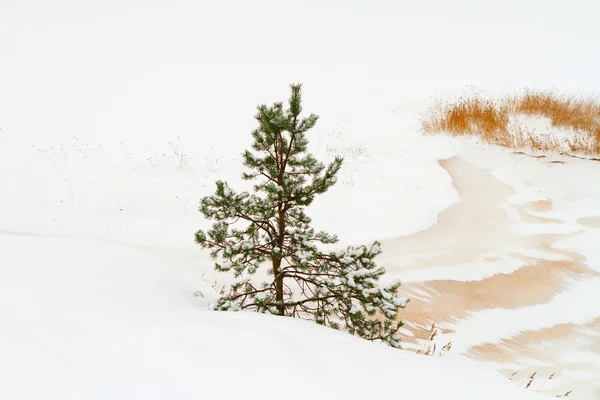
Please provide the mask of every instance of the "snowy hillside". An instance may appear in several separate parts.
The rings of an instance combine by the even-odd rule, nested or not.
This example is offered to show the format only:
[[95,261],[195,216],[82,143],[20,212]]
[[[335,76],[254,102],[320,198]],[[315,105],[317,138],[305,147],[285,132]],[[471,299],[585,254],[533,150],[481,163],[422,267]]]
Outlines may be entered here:
[[[522,399],[537,398],[505,382],[503,377],[464,360],[429,359],[375,344],[307,322],[252,313],[222,313],[206,311],[206,299],[215,293],[208,284],[203,284],[199,271],[182,271],[140,249],[100,242],[10,235],[0,235],[3,260],[0,299],[3,328],[0,334],[0,350],[2,354],[0,396],[9,399],[127,399],[136,398],[159,399],[226,398],[275,399],[282,393],[289,399],[301,399],[311,396],[357,399],[368,397],[381,398],[400,391],[408,396],[431,399],[461,392],[461,398]],[[199,288],[206,297],[195,298],[189,294]]]
[[[557,157],[537,159],[468,141],[420,134],[421,117],[437,99],[452,100],[473,89],[493,94],[530,87],[555,87],[566,93],[600,94],[600,53],[593,51],[600,36],[596,2],[503,1],[308,1],[301,4],[266,0],[217,3],[201,1],[57,2],[2,0],[0,4],[0,388],[0,399],[56,398],[95,399],[239,397],[252,398],[306,397],[373,398],[398,395],[426,399],[444,397],[508,399],[554,397],[572,390],[571,399],[596,399],[600,394],[600,190],[600,162]],[[402,313],[404,350],[400,352],[304,322],[253,314],[209,313],[205,304],[228,279],[214,271],[209,256],[193,243],[193,232],[208,225],[197,210],[199,198],[213,191],[217,178],[242,188],[240,154],[251,142],[255,106],[285,99],[291,82],[304,83],[304,110],[322,116],[311,137],[310,151],[325,162],[340,154],[346,158],[339,183],[308,209],[316,228],[339,234],[342,245],[381,239],[384,251],[378,261],[388,269],[387,279],[400,278],[412,302]],[[435,343],[437,349],[452,341],[452,350],[440,358],[412,354]],[[432,323],[439,330],[433,343],[427,341]],[[523,387],[533,371],[539,376],[528,390]]]

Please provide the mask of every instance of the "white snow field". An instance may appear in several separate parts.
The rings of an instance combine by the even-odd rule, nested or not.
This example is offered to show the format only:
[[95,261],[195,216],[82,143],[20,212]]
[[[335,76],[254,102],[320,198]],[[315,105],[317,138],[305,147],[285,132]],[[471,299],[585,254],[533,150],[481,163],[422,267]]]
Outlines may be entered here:
[[205,296],[215,295],[213,289],[202,282],[199,271],[182,271],[142,250],[126,246],[93,241],[12,235],[0,235],[4,259],[0,287],[0,307],[3,323],[0,339],[0,396],[7,399],[153,399],[240,398],[260,399],[321,397],[358,399],[386,397],[397,393],[416,398],[436,398],[459,395],[463,398],[519,399],[540,398],[506,382],[505,378],[468,360],[427,358],[368,342],[309,322],[252,313],[206,312],[206,298],[190,296],[193,291],[200,289]]
[[[555,88],[565,94],[599,94],[600,89],[597,17],[600,7],[595,1],[304,1],[84,1],[0,0],[0,399],[66,399],[307,398],[377,398],[388,396],[416,398],[509,399],[554,397],[572,390],[569,399],[600,398],[600,184],[600,162],[553,156],[541,160],[463,140],[420,135],[420,119],[436,99],[451,100],[473,90],[497,95],[527,88]],[[302,321],[245,313],[207,312],[206,303],[229,278],[213,271],[208,255],[193,243],[193,232],[208,225],[197,210],[199,198],[213,192],[215,179],[226,179],[235,188],[242,187],[240,154],[250,143],[256,105],[286,100],[290,82],[304,83],[304,110],[322,116],[310,137],[312,152],[325,162],[340,154],[346,158],[338,184],[309,208],[315,227],[339,234],[342,245],[383,239],[381,262],[389,270],[386,279],[401,278],[411,301],[403,313],[405,351],[397,351]],[[432,323],[439,329],[435,342],[438,348],[451,341],[453,348],[439,358],[413,354],[433,343],[426,342]],[[538,375],[527,390],[526,381],[534,371]]]

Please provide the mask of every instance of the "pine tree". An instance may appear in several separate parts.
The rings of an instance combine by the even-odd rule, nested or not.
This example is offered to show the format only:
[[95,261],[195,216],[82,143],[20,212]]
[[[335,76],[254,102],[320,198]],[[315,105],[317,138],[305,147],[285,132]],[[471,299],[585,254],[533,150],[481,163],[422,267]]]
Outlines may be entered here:
[[[316,196],[325,192],[336,183],[336,176],[342,165],[343,159],[337,156],[327,167],[308,152],[306,132],[315,126],[319,116],[313,114],[301,119],[301,84],[292,84],[288,107],[284,109],[282,102],[270,106],[260,105],[255,116],[259,127],[252,132],[253,140],[252,149],[243,152],[243,164],[249,170],[241,175],[244,180],[254,181],[253,193],[243,192],[237,193],[225,182],[217,180],[215,194],[202,198],[200,209],[205,218],[216,221],[210,230],[196,232],[196,243],[210,250],[217,271],[233,271],[235,280],[228,292],[212,305],[215,310],[250,310],[313,320],[320,324],[347,331],[367,339],[386,342],[394,347],[400,347],[398,312],[408,301],[395,295],[401,282],[395,281],[387,285],[379,285],[379,279],[386,270],[374,262],[374,258],[381,253],[380,243],[376,241],[368,246],[349,247],[338,252],[323,252],[318,245],[337,243],[337,236],[311,229],[311,220],[304,212]],[[257,283],[250,278],[260,268],[267,268],[269,281]]]

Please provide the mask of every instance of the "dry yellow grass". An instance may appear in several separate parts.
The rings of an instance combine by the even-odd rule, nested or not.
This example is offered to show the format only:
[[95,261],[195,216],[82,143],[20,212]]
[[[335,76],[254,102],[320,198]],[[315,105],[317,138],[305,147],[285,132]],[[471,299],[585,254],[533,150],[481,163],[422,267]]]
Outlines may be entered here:
[[[527,91],[522,94],[493,101],[477,97],[463,98],[453,103],[436,105],[422,122],[423,132],[429,134],[443,132],[456,136],[477,136],[487,143],[523,151],[531,151],[544,154],[553,152],[566,153],[574,155],[595,156],[600,155],[600,103],[596,98],[586,97],[563,96],[550,92],[537,92]],[[560,137],[550,132],[535,133],[521,123],[519,118],[524,116],[543,118],[549,121],[551,127],[563,130],[565,134]]]
[[415,352],[418,354],[422,354],[428,356],[437,356],[435,355],[441,356],[450,351],[452,347],[452,342],[449,342],[440,348],[438,353],[437,344],[433,342],[435,338],[438,334],[438,330],[434,324],[432,324],[431,328],[428,335],[428,340],[424,343],[423,348]]
[[[531,375],[527,376],[518,386],[520,387],[524,385],[524,388],[527,389],[531,388],[534,381],[538,375],[536,370]],[[538,392],[542,390],[547,382],[551,380],[555,377],[556,373],[553,372],[543,380],[541,384],[536,391]],[[554,396],[558,398],[565,397],[569,397],[572,391],[570,390],[561,395]],[[512,381],[513,379],[517,377],[518,372],[515,372],[510,375],[508,379]]]

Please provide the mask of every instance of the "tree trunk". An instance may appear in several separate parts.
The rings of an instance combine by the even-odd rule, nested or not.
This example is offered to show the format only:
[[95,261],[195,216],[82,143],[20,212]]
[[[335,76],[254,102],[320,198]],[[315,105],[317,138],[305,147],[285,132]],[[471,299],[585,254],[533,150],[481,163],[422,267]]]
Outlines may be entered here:
[[283,275],[281,272],[281,259],[273,260],[273,268],[275,275],[275,279],[276,299],[278,315],[285,316],[285,309],[283,303]]
[[[273,271],[275,276],[275,280],[276,298],[278,314],[284,316],[285,314],[285,309],[283,303],[283,291],[284,293],[283,280],[284,276],[281,270],[281,258],[273,259]],[[278,244],[280,251],[282,250],[284,239],[285,219],[285,215],[281,202],[280,202],[278,206]],[[277,255],[281,256],[281,252],[279,254]]]
[[[283,302],[284,287],[283,282],[284,276],[281,270],[281,259],[285,235],[285,213],[283,208],[284,198],[280,193],[278,199],[278,234],[277,243],[280,250],[278,254],[279,258],[273,260],[273,267],[275,278],[276,299],[278,314],[284,317],[285,313],[285,308]],[[285,172],[285,161],[283,143],[282,132],[278,130],[278,135],[279,143],[275,142],[275,147],[279,146],[279,175],[277,178],[277,184],[281,189],[283,185],[283,179]]]

